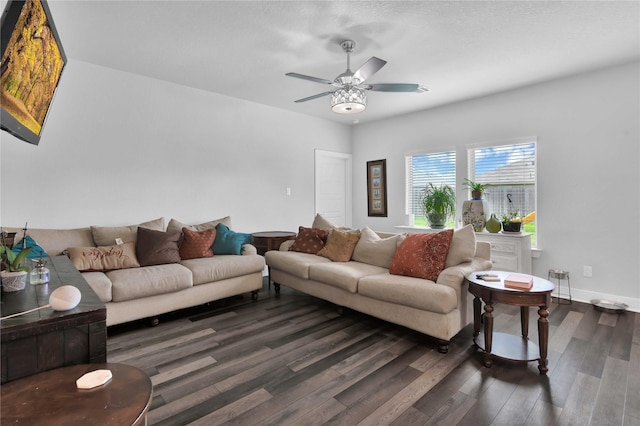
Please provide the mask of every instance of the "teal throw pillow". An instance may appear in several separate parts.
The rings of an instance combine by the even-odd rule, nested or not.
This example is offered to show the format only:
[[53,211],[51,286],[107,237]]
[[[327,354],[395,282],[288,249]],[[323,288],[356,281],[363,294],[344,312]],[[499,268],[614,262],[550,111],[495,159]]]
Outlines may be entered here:
[[232,254],[233,255],[241,255],[243,245],[251,243],[253,240],[252,234],[237,233],[229,229],[226,225],[219,223],[216,227],[216,236],[212,248],[214,255]]
[[27,236],[23,238],[13,246],[12,250],[17,256],[23,248],[24,243],[26,240],[26,248],[32,247],[32,251],[28,254],[27,259],[32,259],[44,257],[48,257],[48,255],[42,247],[37,244],[35,240],[31,237],[27,235]]

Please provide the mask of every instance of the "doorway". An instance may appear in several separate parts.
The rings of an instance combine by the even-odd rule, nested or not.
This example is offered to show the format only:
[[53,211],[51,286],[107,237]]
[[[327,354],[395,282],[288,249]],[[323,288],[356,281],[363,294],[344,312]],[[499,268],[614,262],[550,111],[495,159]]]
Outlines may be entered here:
[[351,227],[352,219],[352,158],[351,154],[346,154],[320,150],[315,150],[315,211],[338,226]]

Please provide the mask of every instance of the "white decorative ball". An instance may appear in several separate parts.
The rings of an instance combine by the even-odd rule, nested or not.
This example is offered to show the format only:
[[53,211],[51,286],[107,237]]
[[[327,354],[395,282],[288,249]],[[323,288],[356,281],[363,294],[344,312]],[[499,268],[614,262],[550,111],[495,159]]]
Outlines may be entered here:
[[70,310],[76,307],[79,303],[81,299],[81,294],[79,290],[75,287],[70,285],[64,285],[54,290],[51,294],[49,299],[49,303],[52,309],[56,311],[63,311]]

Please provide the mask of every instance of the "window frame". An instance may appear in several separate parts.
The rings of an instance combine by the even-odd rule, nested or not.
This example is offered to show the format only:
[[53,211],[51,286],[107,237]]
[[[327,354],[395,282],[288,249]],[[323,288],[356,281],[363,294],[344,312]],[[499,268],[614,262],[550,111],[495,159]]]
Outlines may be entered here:
[[[475,150],[493,147],[500,147],[510,145],[515,145],[534,144],[534,173],[535,177],[534,182],[534,203],[536,216],[534,220],[535,228],[534,238],[532,238],[532,248],[538,249],[540,248],[538,220],[538,175],[538,151],[539,145],[537,136],[528,136],[495,141],[488,141],[466,145],[466,160],[467,164],[466,177],[475,181]],[[498,215],[500,221],[501,219]]]
[[[453,181],[449,184],[457,195],[458,191],[458,185],[457,185],[459,170],[458,166],[459,154],[457,147],[447,146],[449,147],[443,147],[428,149],[420,149],[404,153],[405,175],[405,215],[418,215],[411,210],[413,203],[411,199],[409,178],[412,174],[413,167],[410,167],[413,157],[420,156],[426,156],[438,154],[452,154],[453,156],[452,162],[454,171],[453,176]],[[458,209],[456,208],[454,220],[454,227],[457,227],[458,219]],[[415,217],[411,225],[415,225]],[[410,182],[413,183],[413,177]]]

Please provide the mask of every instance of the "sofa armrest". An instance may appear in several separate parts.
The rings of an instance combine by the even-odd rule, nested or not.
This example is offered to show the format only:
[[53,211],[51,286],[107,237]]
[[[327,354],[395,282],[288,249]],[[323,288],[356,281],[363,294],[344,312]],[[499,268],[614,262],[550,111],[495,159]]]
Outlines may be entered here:
[[457,291],[460,291],[464,282],[465,276],[475,271],[486,270],[490,270],[492,265],[490,260],[482,258],[476,256],[471,262],[467,262],[444,269],[438,276],[436,283],[449,286],[453,288]]
[[242,246],[242,250],[241,254],[244,255],[257,255],[257,251],[256,247],[251,244],[245,244]]
[[282,243],[279,248],[279,251],[289,251],[290,247],[294,244],[295,240],[287,240]]
[[490,260],[491,258],[491,246],[489,242],[476,241],[476,248],[475,257],[477,258],[481,258],[486,260]]

